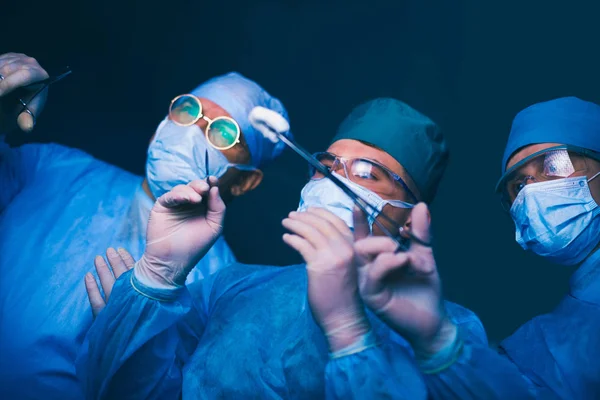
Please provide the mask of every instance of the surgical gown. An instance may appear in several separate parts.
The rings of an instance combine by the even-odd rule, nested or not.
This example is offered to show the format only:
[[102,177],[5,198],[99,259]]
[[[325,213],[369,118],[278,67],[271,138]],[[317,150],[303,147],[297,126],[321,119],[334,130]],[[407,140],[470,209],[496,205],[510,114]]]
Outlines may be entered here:
[[[371,315],[372,326],[379,344],[330,359],[325,338],[313,319],[307,299],[307,279],[305,266],[272,267],[235,264],[202,281],[176,291],[159,290],[146,287],[137,280],[131,270],[117,281],[107,307],[101,312],[88,334],[77,366],[85,383],[87,398],[117,399],[122,398],[175,399],[182,395],[184,399],[267,399],[372,398],[425,399],[427,392],[407,342]],[[466,334],[482,345],[488,343],[481,322],[473,313],[455,304],[447,303],[448,312]]]
[[[141,190],[142,178],[100,161],[81,151],[54,144],[30,144],[10,149],[0,138],[0,399],[81,399],[82,393],[75,372],[75,357],[93,319],[83,281],[86,272],[95,272],[93,261],[95,255],[105,253],[107,247],[125,247],[136,258],[141,256],[145,243],[145,231],[152,200]],[[235,260],[225,241],[220,239],[201,263],[195,279]]]
[[475,399],[533,398],[550,399],[600,399],[600,252],[596,251],[580,266],[571,279],[569,293],[551,313],[536,317],[522,326],[511,336],[501,343],[499,354],[490,349],[475,345],[466,345],[454,364],[438,373],[426,375],[426,382],[434,398]]

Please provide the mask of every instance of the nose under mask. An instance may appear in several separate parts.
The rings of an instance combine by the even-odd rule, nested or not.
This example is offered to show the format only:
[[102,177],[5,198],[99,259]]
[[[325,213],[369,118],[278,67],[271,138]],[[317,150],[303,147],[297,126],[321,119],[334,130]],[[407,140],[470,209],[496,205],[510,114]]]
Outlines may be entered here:
[[516,225],[516,240],[523,249],[529,250],[558,264],[567,265],[575,265],[583,261],[594,249],[600,241],[600,208],[593,198],[589,189],[588,182],[595,178],[598,174],[588,181],[585,176],[559,179],[552,181],[535,183],[525,186],[518,195],[511,208],[511,215]]
[[[209,175],[219,177],[224,175],[230,164],[225,156],[206,141],[204,133],[200,127],[194,124],[186,127],[180,126],[165,118],[159,125],[155,138],[148,148],[146,168],[147,181],[153,195],[156,199],[179,184],[187,184],[193,180],[206,179]],[[205,161],[208,150],[209,171],[206,171]]]
[[[354,226],[353,217],[354,201],[340,189],[337,185],[327,178],[309,181],[302,190],[300,202],[298,209],[299,213],[305,211],[310,207],[319,207],[324,208],[340,218],[353,230]],[[357,184],[342,176],[335,174],[337,178],[345,184],[355,193],[370,204],[372,208],[368,220],[369,227],[371,232],[375,219],[382,211],[385,205],[389,204],[395,207],[402,208],[411,208],[415,205],[399,200],[387,200],[383,199],[377,194]]]

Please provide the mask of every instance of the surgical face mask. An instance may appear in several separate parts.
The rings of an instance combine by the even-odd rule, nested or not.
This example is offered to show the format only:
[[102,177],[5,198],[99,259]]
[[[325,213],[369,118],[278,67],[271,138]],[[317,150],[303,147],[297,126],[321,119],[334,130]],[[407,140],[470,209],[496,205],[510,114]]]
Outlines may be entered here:
[[[306,184],[301,193],[301,198],[298,210],[300,212],[306,211],[308,207],[319,207],[324,208],[340,218],[353,230],[353,215],[354,203],[352,199],[330,180],[326,178],[321,179],[311,180]],[[364,200],[368,202],[372,207],[368,221],[371,233],[375,218],[379,215],[386,204],[401,208],[412,208],[414,205],[398,200],[384,200],[377,194],[337,174],[334,175],[339,179]]]
[[[523,249],[531,251],[556,263],[564,265],[576,265],[585,259],[593,250],[600,241],[600,209],[591,195],[586,176],[554,180],[526,185],[518,194],[510,210],[511,214],[516,226],[516,240]],[[597,174],[588,181],[599,175]]]
[[[208,143],[202,130],[196,125],[180,126],[165,118],[159,126],[155,138],[149,147],[146,168],[146,174],[149,187],[154,197],[157,198],[179,184],[186,184],[194,180],[205,179],[210,175],[220,179],[231,166],[242,170],[254,170],[254,166],[231,164],[223,154]],[[208,172],[206,168],[206,157],[208,153]]]

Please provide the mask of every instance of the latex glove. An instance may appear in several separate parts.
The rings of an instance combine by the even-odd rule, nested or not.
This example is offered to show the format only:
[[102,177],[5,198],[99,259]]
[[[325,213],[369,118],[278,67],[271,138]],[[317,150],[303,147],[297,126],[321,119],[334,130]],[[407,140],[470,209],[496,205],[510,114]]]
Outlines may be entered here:
[[177,185],[170,191],[158,198],[150,214],[147,230],[147,242],[144,254],[135,266],[135,276],[144,284],[151,287],[172,289],[185,285],[186,278],[191,271],[212,246],[222,232],[226,207],[220,196],[216,177],[210,177],[211,187],[205,180],[195,180],[186,185]]
[[[354,246],[355,252],[367,261],[359,267],[360,294],[365,304],[411,343],[416,353],[426,356],[434,354],[453,343],[456,336],[456,328],[446,317],[443,304],[441,285],[432,248],[412,241],[407,252],[394,253],[398,245],[388,237],[368,237],[356,242]],[[411,211],[411,232],[417,237],[427,243],[431,240],[429,211],[425,203],[420,203]]]
[[[17,99],[9,95],[17,89],[45,79],[49,77],[48,73],[44,70],[34,58],[29,57],[24,54],[12,53],[7,53],[0,56],[0,74],[4,79],[0,80],[0,132],[7,132],[14,124],[16,119],[18,127],[24,131],[31,131],[34,127],[35,121],[29,113],[25,112],[16,115],[21,106]],[[42,110],[47,98],[47,88],[26,105],[36,118]],[[28,95],[32,95],[40,88],[37,86],[26,89],[21,98],[27,102]]]
[[109,267],[103,257],[99,255],[95,258],[94,263],[104,294],[103,298],[98,285],[93,275],[90,273],[85,274],[85,285],[94,318],[102,311],[108,301],[115,282],[123,273],[133,268],[135,263],[133,257],[124,249],[120,247],[117,251],[113,248],[108,248],[106,254],[110,267]]
[[[352,232],[342,219],[322,208],[310,208],[305,212],[291,212],[288,217],[282,221],[283,226],[293,233],[283,235],[283,241],[299,252],[305,260],[308,279],[308,298],[314,318],[328,339],[331,352],[336,352],[352,344],[359,338],[371,330],[358,291],[358,278],[357,265],[359,261],[355,256],[353,245],[355,239]],[[368,233],[368,225],[364,219],[362,227],[356,226],[355,233],[364,238]]]

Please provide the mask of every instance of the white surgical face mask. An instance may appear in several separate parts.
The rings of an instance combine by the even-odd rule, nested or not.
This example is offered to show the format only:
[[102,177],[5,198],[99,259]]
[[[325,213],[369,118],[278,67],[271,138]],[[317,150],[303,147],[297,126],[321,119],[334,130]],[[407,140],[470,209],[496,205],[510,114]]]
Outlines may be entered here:
[[[337,185],[327,178],[309,181],[302,190],[300,203],[298,209],[300,213],[310,207],[319,207],[324,208],[340,218],[353,230],[353,214],[354,204],[353,200],[340,189]],[[368,218],[369,227],[372,233],[372,228],[375,218],[379,215],[386,204],[401,208],[411,208],[415,205],[398,200],[384,200],[377,194],[335,173],[337,178],[347,185],[350,189],[373,207],[371,214]]]
[[[514,202],[510,211],[516,227],[516,240],[523,249],[531,251],[556,263],[564,265],[576,265],[585,259],[600,242],[600,209],[594,200],[589,189],[587,177],[578,177],[566,178],[526,185],[519,193]],[[589,181],[595,178],[598,174],[592,177]]]
[[[179,184],[187,184],[193,180],[206,179],[209,174],[218,178],[223,176],[229,167],[245,170],[255,170],[253,166],[231,164],[222,153],[207,142],[203,131],[196,125],[180,126],[165,118],[159,125],[154,139],[149,147],[146,168],[146,174],[149,187],[154,197],[157,198]],[[209,171],[206,171],[206,156],[208,150]]]

